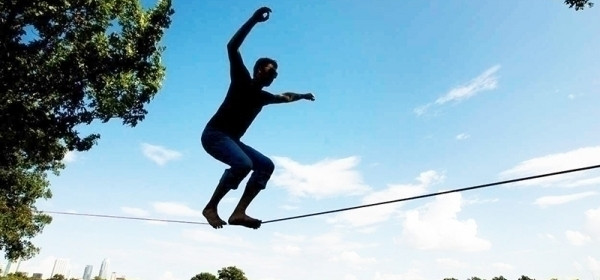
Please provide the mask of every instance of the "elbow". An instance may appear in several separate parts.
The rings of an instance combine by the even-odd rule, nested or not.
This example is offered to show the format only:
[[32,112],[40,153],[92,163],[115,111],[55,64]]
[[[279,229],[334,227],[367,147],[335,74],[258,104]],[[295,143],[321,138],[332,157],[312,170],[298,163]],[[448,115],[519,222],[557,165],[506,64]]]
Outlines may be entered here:
[[234,42],[230,41],[229,43],[228,41],[227,47],[227,51],[229,52],[233,52],[237,51],[238,47],[237,46]]

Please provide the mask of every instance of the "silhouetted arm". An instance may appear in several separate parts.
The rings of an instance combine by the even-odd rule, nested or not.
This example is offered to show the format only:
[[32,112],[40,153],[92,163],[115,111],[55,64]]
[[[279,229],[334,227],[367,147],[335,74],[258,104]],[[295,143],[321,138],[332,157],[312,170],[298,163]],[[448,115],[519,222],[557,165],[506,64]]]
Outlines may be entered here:
[[289,92],[288,92],[277,95],[272,95],[272,96],[268,103],[270,104],[287,103],[297,101],[303,99],[314,101],[315,99],[314,95],[311,93],[301,94]]
[[238,73],[242,73],[246,74],[247,70],[243,63],[243,60],[239,51],[239,49],[247,36],[251,30],[257,23],[266,21],[269,17],[270,9],[266,7],[263,7],[256,10],[252,16],[247,20],[233,36],[230,40],[227,45],[228,56],[230,61],[230,70],[232,78]]
[[229,53],[230,58],[235,55],[240,56],[239,49],[241,46],[243,42],[251,30],[256,24],[256,23],[258,23],[251,18],[244,23],[241,27],[233,36],[230,40],[227,45],[228,55]]

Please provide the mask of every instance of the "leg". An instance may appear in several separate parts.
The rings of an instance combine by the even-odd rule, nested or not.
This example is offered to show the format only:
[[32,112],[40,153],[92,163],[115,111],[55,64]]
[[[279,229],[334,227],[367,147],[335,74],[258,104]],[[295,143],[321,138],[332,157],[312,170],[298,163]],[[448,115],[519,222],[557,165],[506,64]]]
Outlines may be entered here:
[[238,144],[238,143],[223,133],[207,128],[203,133],[201,138],[204,149],[212,156],[216,159],[230,166],[230,168],[225,170],[210,200],[204,209],[203,214],[211,226],[215,228],[220,228],[227,223],[218,216],[218,204],[229,191],[237,188],[240,182],[245,178],[252,168],[252,161],[244,152]]
[[253,162],[253,172],[248,182],[244,192],[237,206],[229,219],[229,224],[234,225],[240,225],[256,229],[258,229],[263,221],[249,217],[246,213],[247,208],[260,191],[266,187],[266,184],[274,170],[274,164],[270,159],[251,147],[240,142],[240,146]]

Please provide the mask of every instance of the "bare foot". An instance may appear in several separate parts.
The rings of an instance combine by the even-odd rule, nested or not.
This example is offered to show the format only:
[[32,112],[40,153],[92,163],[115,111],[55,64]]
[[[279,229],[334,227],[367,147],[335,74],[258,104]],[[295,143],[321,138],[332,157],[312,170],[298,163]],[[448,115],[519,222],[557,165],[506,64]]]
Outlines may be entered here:
[[205,208],[202,213],[212,227],[216,229],[221,228],[228,223],[226,223],[226,222],[219,217],[216,209],[212,208]]
[[261,225],[262,221],[257,219],[252,218],[248,216],[244,213],[239,214],[234,212],[228,220],[229,225],[239,225],[244,226],[249,228],[258,229]]

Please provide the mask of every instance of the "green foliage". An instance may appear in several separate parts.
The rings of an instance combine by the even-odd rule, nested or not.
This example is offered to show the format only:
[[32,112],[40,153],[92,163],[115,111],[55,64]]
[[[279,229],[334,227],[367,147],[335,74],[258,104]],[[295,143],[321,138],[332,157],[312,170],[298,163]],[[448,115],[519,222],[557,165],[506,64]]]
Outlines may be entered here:
[[492,278],[492,280],[508,280],[506,278],[502,276],[500,276]]
[[523,275],[517,280],[536,280],[534,279],[530,278],[527,276]]
[[54,275],[50,278],[47,280],[66,280],[66,277],[60,274],[56,274]]
[[484,279],[477,277],[472,277],[470,278],[466,279],[468,280],[484,280]]
[[565,4],[569,5],[569,8],[575,8],[575,10],[583,10],[586,6],[590,8],[593,7],[594,3],[593,3],[588,0],[565,0]]
[[15,272],[17,273],[12,273],[5,276],[0,276],[0,280],[29,280],[29,279],[24,273],[20,272]]
[[245,273],[240,269],[234,266],[228,266],[230,267],[225,267],[218,271],[218,279],[221,280],[248,280],[248,278],[246,278]]
[[173,13],[170,0],[161,0],[150,10],[144,11],[139,0],[42,0],[34,1],[6,0],[0,2],[0,80],[0,194],[0,250],[4,251],[7,259],[30,258],[40,251],[30,240],[42,231],[44,226],[51,222],[51,218],[37,210],[34,203],[39,199],[51,198],[47,172],[57,174],[64,167],[62,160],[68,151],[85,151],[90,149],[101,135],[95,134],[80,136],[77,129],[96,120],[105,122],[117,117],[126,125],[135,126],[147,113],[144,107],[158,91],[165,74],[160,58],[164,49],[158,45]]
[[199,274],[198,274],[191,278],[191,280],[218,280],[218,278],[214,275],[210,273],[204,272]]

